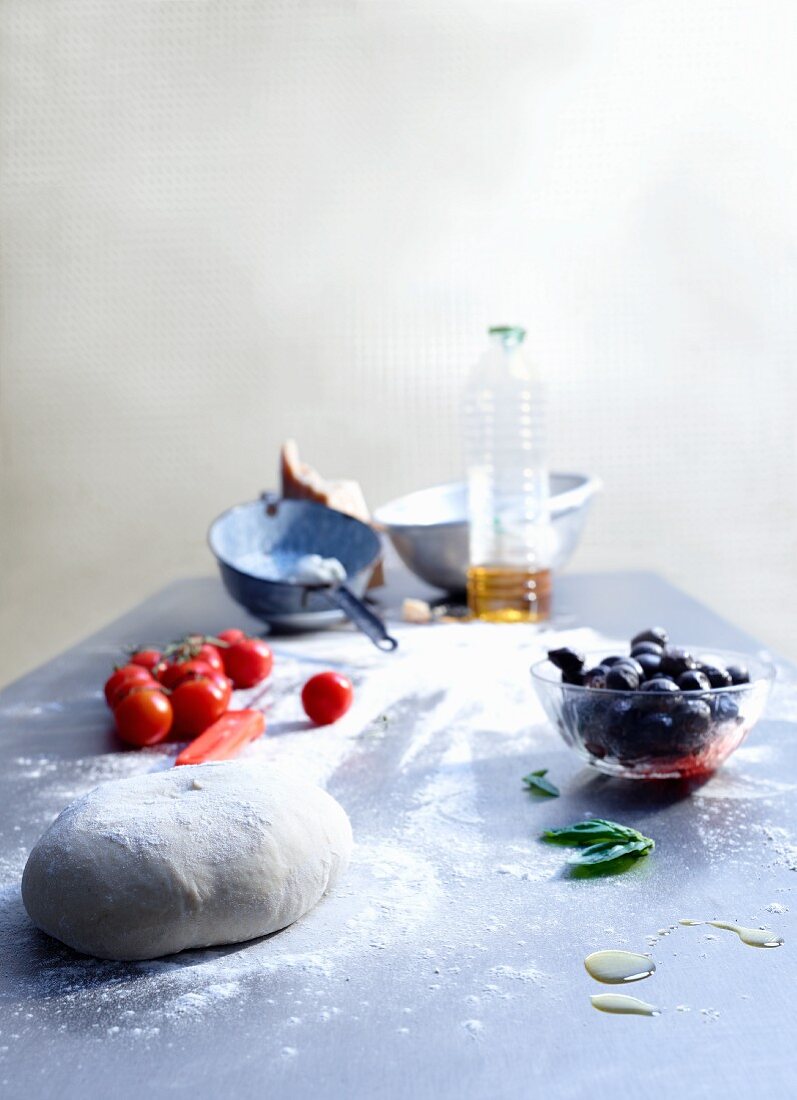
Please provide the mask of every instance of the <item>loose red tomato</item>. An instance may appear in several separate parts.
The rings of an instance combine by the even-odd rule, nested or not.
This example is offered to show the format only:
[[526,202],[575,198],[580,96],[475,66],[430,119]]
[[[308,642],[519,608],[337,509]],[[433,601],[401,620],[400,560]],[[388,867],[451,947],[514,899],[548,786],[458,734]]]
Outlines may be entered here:
[[248,688],[256,685],[268,677],[273,665],[273,655],[269,646],[260,639],[248,638],[234,643],[222,651],[225,672],[232,681],[235,688]]
[[137,651],[130,656],[130,664],[138,665],[152,672],[162,659],[162,654],[157,649],[143,649]]
[[158,743],[166,738],[172,726],[173,712],[169,699],[158,687],[142,687],[132,691],[121,700],[114,712],[114,716],[119,736],[128,743],[138,746],[148,746]]
[[106,701],[113,710],[115,696],[124,685],[135,683],[143,685],[155,682],[150,672],[141,666],[133,664],[128,664],[116,670],[105,683],[104,690]]
[[209,678],[183,680],[171,694],[171,703],[174,715],[174,729],[177,734],[189,738],[193,738],[202,732],[222,715],[226,708],[225,693],[219,684]]
[[215,636],[221,641],[226,642],[230,645],[236,642],[245,640],[246,636],[242,630],[235,628],[231,628],[220,632]]
[[353,684],[347,677],[339,673],[328,671],[313,676],[303,687],[301,698],[304,709],[309,718],[317,725],[326,725],[335,722],[349,710],[353,701]]

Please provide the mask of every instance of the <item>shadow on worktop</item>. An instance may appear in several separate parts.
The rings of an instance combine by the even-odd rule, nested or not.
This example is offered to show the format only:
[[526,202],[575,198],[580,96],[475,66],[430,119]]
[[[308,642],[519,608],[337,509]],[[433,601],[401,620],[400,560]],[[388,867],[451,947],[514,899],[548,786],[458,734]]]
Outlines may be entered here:
[[131,961],[105,960],[81,954],[51,938],[33,925],[24,908],[18,889],[3,897],[0,907],[0,955],[5,959],[0,978],[0,1000],[37,1001],[55,1001],[67,995],[98,993],[104,997],[103,991],[117,988],[122,981],[127,989],[134,990],[137,983],[147,981],[160,975],[177,974],[241,952],[252,946],[279,936],[286,930],[279,930],[265,936],[235,944],[193,949],[151,960]]
[[570,794],[582,795],[592,806],[598,802],[607,810],[631,811],[638,809],[648,812],[667,808],[691,797],[711,779],[712,775],[680,780],[628,780],[600,774],[586,768],[576,779]]
[[[775,866],[780,858],[765,835],[773,820],[778,820],[773,801],[778,798],[784,808],[792,804],[796,786],[771,776],[775,759],[771,739],[760,762],[754,753],[702,779],[655,781],[629,780],[608,776],[576,763],[572,755],[555,743],[502,740],[498,730],[483,727],[473,736],[474,759],[447,768],[455,788],[455,776],[470,773],[477,789],[476,804],[482,823],[481,838],[495,864],[515,860],[536,876],[543,863],[543,830],[559,828],[587,818],[603,818],[632,826],[656,841],[656,851],[627,868],[633,878],[657,880],[658,887],[676,871],[682,881],[706,882],[705,874],[728,864]],[[561,791],[558,799],[534,794],[523,786],[522,777],[537,767],[547,769],[547,777]],[[554,877],[559,877],[568,854],[564,850]]]

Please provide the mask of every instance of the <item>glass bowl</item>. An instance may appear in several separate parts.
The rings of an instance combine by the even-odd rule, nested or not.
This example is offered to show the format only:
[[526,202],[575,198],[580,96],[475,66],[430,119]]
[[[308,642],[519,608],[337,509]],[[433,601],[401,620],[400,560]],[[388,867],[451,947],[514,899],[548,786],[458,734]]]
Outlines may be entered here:
[[[589,764],[610,775],[642,779],[687,778],[711,773],[736,749],[763,714],[776,671],[770,663],[736,652],[717,650],[697,658],[703,663],[747,666],[751,682],[704,691],[652,692],[600,689],[562,683],[560,671],[546,658],[531,666],[532,681],[546,713],[566,743]],[[606,653],[587,654],[587,667],[594,667]]]

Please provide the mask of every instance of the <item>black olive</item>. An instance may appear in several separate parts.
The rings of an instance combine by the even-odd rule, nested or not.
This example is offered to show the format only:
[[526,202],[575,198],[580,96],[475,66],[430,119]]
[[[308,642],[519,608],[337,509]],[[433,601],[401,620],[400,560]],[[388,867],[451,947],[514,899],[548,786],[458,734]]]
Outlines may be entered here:
[[572,672],[562,671],[561,677],[562,683],[577,686],[583,686],[583,675],[580,671]]
[[635,658],[643,670],[645,680],[653,678],[660,672],[661,660],[659,656],[651,653],[641,653]]
[[612,667],[616,668],[620,667],[624,667],[632,669],[640,680],[644,674],[643,666],[633,657],[622,657],[619,661],[615,662]]
[[635,691],[639,688],[640,678],[640,674],[629,663],[618,663],[608,670],[606,677],[606,687],[612,690],[622,690]]
[[711,685],[708,677],[702,672],[698,670],[690,670],[683,673],[677,680],[677,685],[680,690],[689,692],[696,691],[706,691],[710,689]]
[[674,680],[666,676],[661,675],[645,682],[641,687],[642,692],[661,693],[671,693],[679,690],[677,685]]
[[599,734],[605,726],[609,705],[606,701],[595,696],[583,696],[579,702],[577,716],[577,725],[579,734],[583,736],[590,734]]
[[631,652],[631,657],[636,658],[642,654],[652,654],[661,657],[663,653],[663,646],[651,641],[644,641],[632,645]]
[[673,719],[669,714],[654,711],[640,715],[636,731],[638,749],[650,755],[672,754],[673,748]]
[[661,664],[661,672],[676,679],[685,672],[697,668],[697,663],[690,653],[684,649],[676,647],[667,647],[663,652]]
[[677,704],[678,688],[675,682],[668,677],[658,676],[646,681],[641,686],[641,692],[644,693],[645,700],[643,708],[645,712],[656,712],[663,713],[670,712]]
[[606,735],[608,706],[596,693],[579,700],[576,723],[578,735],[587,751],[600,758],[606,755],[608,748],[608,744]]
[[721,667],[703,663],[699,663],[698,668],[708,679],[712,689],[722,687],[731,686],[733,682],[727,670]]
[[568,647],[563,647],[548,651],[548,660],[564,673],[572,675],[580,672],[583,668],[585,659],[582,654]]
[[720,694],[712,701],[712,707],[715,718],[717,722],[725,722],[734,720],[738,717],[739,709],[736,701],[730,694]]
[[711,708],[704,700],[688,700],[678,705],[673,714],[673,726],[678,742],[679,750],[685,753],[693,751],[703,746],[704,738],[710,727],[711,721]]
[[745,666],[739,665],[729,665],[726,672],[729,674],[734,685],[742,684],[750,682],[750,675],[748,670]]
[[607,717],[607,728],[614,734],[621,732],[627,732],[628,724],[628,720],[633,710],[633,704],[631,700],[625,699],[617,699],[611,702]]
[[601,664],[608,668],[627,659],[621,655],[612,655],[601,659]]
[[633,735],[634,725],[636,718],[631,700],[622,698],[613,701],[606,717],[604,740],[610,752],[615,756],[623,756]]
[[661,627],[653,627],[642,631],[635,635],[631,640],[632,647],[642,642],[654,642],[662,647],[666,646],[669,639],[668,631]]
[[595,689],[606,689],[606,679],[609,669],[603,665],[598,665],[584,673],[583,680],[585,686]]

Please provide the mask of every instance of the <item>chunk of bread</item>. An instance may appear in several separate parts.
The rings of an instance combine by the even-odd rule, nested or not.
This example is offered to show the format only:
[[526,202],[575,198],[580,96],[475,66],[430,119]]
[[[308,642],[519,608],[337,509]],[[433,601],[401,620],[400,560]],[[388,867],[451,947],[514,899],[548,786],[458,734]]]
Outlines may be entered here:
[[[297,442],[289,438],[282,446],[280,458],[281,493],[284,498],[315,501],[354,517],[366,523],[370,523],[370,516],[360,484],[353,480],[341,480],[331,481],[322,477],[318,471],[300,458]],[[368,587],[376,587],[384,584],[383,562],[379,561],[375,567]]]

